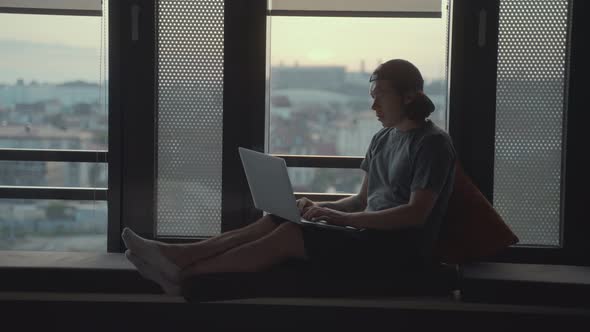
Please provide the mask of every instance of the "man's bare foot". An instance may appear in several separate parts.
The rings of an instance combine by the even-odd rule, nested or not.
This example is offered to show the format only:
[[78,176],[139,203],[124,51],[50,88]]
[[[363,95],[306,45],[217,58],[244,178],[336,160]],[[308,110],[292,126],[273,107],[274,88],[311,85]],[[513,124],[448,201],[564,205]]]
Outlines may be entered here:
[[180,271],[180,267],[172,260],[163,254],[162,246],[156,241],[145,239],[136,234],[130,229],[126,227],[123,231],[121,236],[128,249],[130,249],[133,254],[150,264],[160,269],[167,279],[177,283]]
[[154,267],[150,265],[127,249],[125,255],[130,262],[135,266],[140,274],[145,278],[153,281],[159,284],[167,295],[180,295],[181,289],[179,285],[169,280],[159,271]]
[[173,262],[182,269],[184,265],[186,265],[187,259],[187,255],[192,255],[188,249],[186,245],[170,245],[166,243],[158,243],[158,246],[162,254],[163,255]]

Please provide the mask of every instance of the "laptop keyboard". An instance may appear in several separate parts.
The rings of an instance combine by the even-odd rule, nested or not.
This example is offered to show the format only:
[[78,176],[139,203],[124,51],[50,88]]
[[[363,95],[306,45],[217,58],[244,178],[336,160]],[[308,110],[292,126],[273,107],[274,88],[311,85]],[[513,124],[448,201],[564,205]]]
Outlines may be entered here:
[[328,226],[330,228],[344,229],[361,231],[365,229],[363,228],[357,228],[350,226],[332,225],[323,220],[312,221],[301,218],[300,220],[305,223],[317,224],[322,225]]

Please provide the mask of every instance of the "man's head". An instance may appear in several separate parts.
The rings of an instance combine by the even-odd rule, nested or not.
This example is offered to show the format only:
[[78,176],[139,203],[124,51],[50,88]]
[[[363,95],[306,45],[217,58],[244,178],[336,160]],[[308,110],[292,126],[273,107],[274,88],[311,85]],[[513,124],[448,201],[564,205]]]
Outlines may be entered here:
[[395,127],[401,124],[409,122],[422,123],[434,110],[434,105],[430,99],[423,93],[423,79],[421,74],[417,68],[411,63],[405,60],[398,59],[394,59],[381,64],[373,73],[370,79],[371,86],[370,93],[374,100],[372,107],[384,127]]

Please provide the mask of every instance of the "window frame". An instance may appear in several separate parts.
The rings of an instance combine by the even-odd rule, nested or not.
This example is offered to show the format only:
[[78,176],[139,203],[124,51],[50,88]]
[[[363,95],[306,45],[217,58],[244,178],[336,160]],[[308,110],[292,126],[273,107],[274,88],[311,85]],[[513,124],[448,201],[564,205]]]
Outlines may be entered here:
[[[28,14],[51,15],[60,15],[83,16],[102,16],[102,9],[90,9],[86,6],[76,6],[77,1],[73,0],[67,4],[68,9],[63,7],[67,6],[57,6],[62,8],[36,8],[21,4],[22,5],[16,4],[10,5],[4,4],[0,5],[0,13],[19,14]],[[100,0],[104,2],[109,0]],[[50,5],[46,5],[46,7],[51,7]],[[38,3],[42,1],[37,0]],[[17,2],[16,0],[12,2]]]
[[155,54],[156,44],[156,36],[154,32],[154,23],[156,19],[155,0],[119,0],[113,1],[109,0],[109,154],[108,233],[108,252],[123,252],[125,248],[120,235],[123,227],[129,227],[145,238],[153,238],[155,233],[155,218],[154,193],[155,179],[155,131],[157,96],[154,92],[157,59],[153,57],[146,57],[145,54]]
[[[449,95],[449,131],[465,171],[488,200],[493,203],[495,136],[495,117],[499,14],[500,0],[484,0],[475,2],[467,0],[453,0],[451,65]],[[579,216],[583,216],[583,204],[580,195],[585,189],[581,184],[587,177],[583,170],[588,168],[588,159],[583,155],[580,139],[584,140],[582,125],[586,116],[582,111],[583,87],[583,77],[578,70],[573,70],[584,64],[582,52],[582,32],[588,24],[581,17],[583,1],[570,0],[569,56],[568,79],[566,83],[565,108],[565,122],[563,146],[565,150],[562,155],[566,162],[561,202],[564,213],[561,220],[563,229],[562,247],[515,244],[495,256],[482,259],[481,261],[494,262],[545,264],[589,265],[590,255],[584,253],[590,252],[590,245],[583,236],[590,233],[590,226],[584,224]],[[483,9],[487,14],[485,35],[486,43],[484,47],[478,47],[478,32],[479,16]],[[478,84],[468,84],[468,82],[478,82]],[[476,108],[479,112],[470,112]]]
[[583,15],[588,9],[588,1],[571,0],[570,8],[571,22],[570,28],[569,79],[567,83],[566,97],[568,110],[565,121],[567,130],[564,136],[564,143],[566,147],[565,155],[566,161],[565,168],[564,197],[562,201],[564,214],[564,257],[562,261],[566,264],[590,266],[590,241],[586,238],[590,232],[590,225],[583,216],[587,215],[587,204],[586,200],[588,189],[588,169],[590,169],[590,159],[588,158],[586,142],[587,130],[584,126],[590,121],[587,109],[587,89],[588,65],[587,60],[589,56],[585,46],[586,41],[584,31],[590,28],[587,20]]
[[[101,188],[85,188],[25,186],[12,186],[0,185],[0,199],[24,199],[57,200],[96,201],[107,201],[109,196],[109,189]],[[0,148],[0,161],[24,161],[47,162],[74,162],[97,163],[105,163],[110,170],[110,165],[111,155],[109,151],[101,150],[77,150],[31,149],[9,148]],[[0,6],[0,14],[23,14],[46,15],[87,16],[99,17],[103,15],[102,10],[64,9],[46,9],[10,6]],[[109,115],[109,150],[110,148],[110,131],[111,120]],[[107,234],[107,247],[110,247],[110,238]],[[110,229],[110,223],[107,219],[108,226]]]
[[50,15],[60,15],[83,16],[102,16],[102,11],[91,10],[65,9],[51,9],[29,8],[4,7],[0,6],[0,13],[15,14],[27,14]]
[[[110,118],[119,125],[113,128],[110,138],[113,144],[109,146],[113,170],[110,174],[109,213],[109,243],[111,236],[113,245],[108,251],[122,252],[124,248],[119,234],[123,227],[129,227],[144,237],[170,243],[183,243],[203,240],[209,237],[156,236],[156,196],[157,158],[156,154],[157,132],[157,46],[158,22],[156,6],[158,0],[119,0],[111,3],[109,20],[110,24],[110,78]],[[259,150],[264,146],[264,112],[247,113],[243,110],[264,110],[265,64],[265,39],[260,37],[266,32],[265,1],[253,0],[249,1],[225,1],[224,14],[224,65],[222,174],[221,233],[242,227],[262,216],[262,212],[254,208],[238,152],[238,146]],[[147,58],[145,54],[155,54]],[[133,19],[134,11],[137,18]]]

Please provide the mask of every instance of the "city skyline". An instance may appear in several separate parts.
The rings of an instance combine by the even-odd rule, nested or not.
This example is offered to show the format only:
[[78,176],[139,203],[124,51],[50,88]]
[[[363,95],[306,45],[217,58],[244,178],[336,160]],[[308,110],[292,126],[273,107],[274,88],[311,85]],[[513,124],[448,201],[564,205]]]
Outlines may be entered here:
[[[446,18],[441,18],[360,18],[272,17],[269,21],[268,46],[271,66],[287,65],[316,66],[336,65],[343,66],[349,71],[359,71],[363,62],[366,71],[372,71],[378,63],[393,58],[404,58],[413,62],[422,72],[425,79],[444,77],[446,54]],[[0,63],[0,85],[15,82],[17,78],[53,82],[80,79],[97,82],[100,71],[100,53],[101,37],[108,35],[108,31],[102,31],[100,17],[83,17],[50,15],[0,14],[0,56],[4,59]],[[51,54],[48,59],[41,54]],[[39,25],[49,29],[38,29]],[[21,68],[19,73],[13,68]],[[71,73],[76,73],[78,77],[73,77]],[[32,73],[40,75],[33,78]],[[63,70],[63,66],[67,66],[68,70]]]
[[[49,81],[40,79],[33,76],[20,75],[16,75],[13,81],[2,81],[0,78],[0,87],[13,86],[19,85],[32,86],[36,85],[39,86],[45,85],[56,86],[67,84],[78,84],[98,86],[98,80],[89,80],[81,79],[78,77],[67,77],[62,80],[55,80]],[[293,65],[283,63],[276,66],[272,66],[271,69],[278,68],[319,68],[323,67],[327,68],[334,67],[344,67],[342,66],[333,65],[319,66],[304,66],[297,63]],[[430,82],[443,80],[445,79],[444,75],[440,77],[425,78],[425,82]],[[362,73],[358,71],[348,71],[345,73]],[[102,82],[108,83],[108,78],[103,78]],[[368,74],[368,71],[363,72]],[[269,79],[268,75],[266,79]]]
[[288,65],[312,66],[339,65],[346,67],[348,71],[360,71],[361,61],[364,61],[366,71],[372,71],[380,63],[393,58],[404,58],[414,63],[420,70],[424,77],[444,77],[446,57],[446,18],[371,18],[311,17],[272,17],[269,21],[269,51],[271,66],[278,66],[282,63]]

